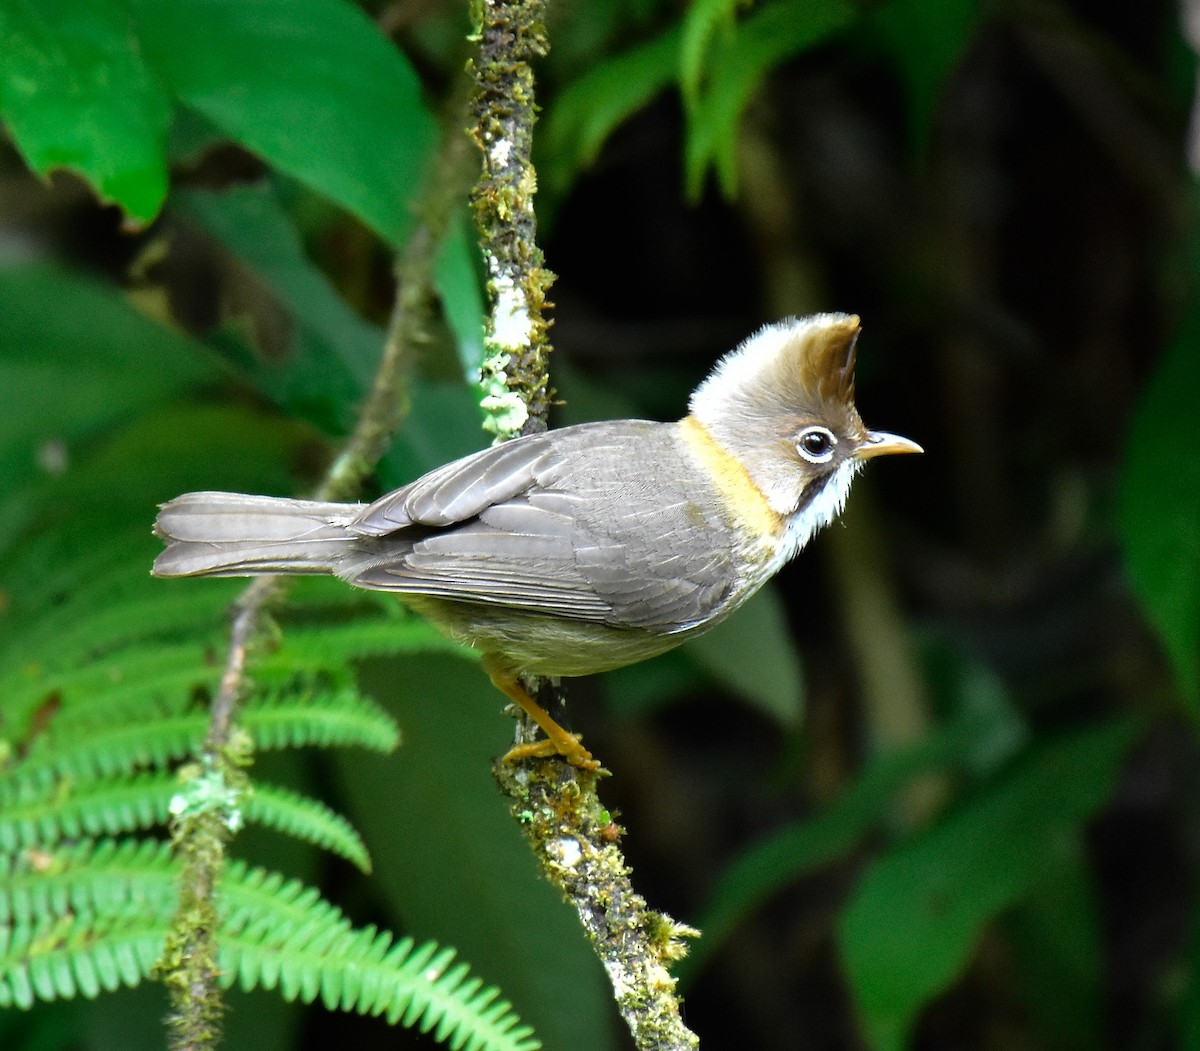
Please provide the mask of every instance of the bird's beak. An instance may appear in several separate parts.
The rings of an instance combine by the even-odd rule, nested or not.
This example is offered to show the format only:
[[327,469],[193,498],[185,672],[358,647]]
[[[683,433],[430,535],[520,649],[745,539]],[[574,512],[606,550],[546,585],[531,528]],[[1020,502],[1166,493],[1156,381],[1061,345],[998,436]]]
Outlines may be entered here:
[[923,453],[923,448],[912,440],[893,434],[885,432],[869,432],[864,442],[859,446],[854,455],[860,459],[868,459],[884,455],[915,453]]

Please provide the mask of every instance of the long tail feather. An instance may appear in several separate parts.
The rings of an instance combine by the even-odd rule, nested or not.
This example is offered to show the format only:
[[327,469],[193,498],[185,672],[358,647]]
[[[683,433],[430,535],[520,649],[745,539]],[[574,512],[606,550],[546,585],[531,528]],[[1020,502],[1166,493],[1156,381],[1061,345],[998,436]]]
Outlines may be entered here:
[[317,574],[334,572],[339,559],[354,551],[355,539],[344,526],[360,508],[355,505],[217,492],[197,492],[182,495],[162,505],[153,531],[168,544],[153,565],[153,574],[162,577],[208,576],[249,576],[270,573]]

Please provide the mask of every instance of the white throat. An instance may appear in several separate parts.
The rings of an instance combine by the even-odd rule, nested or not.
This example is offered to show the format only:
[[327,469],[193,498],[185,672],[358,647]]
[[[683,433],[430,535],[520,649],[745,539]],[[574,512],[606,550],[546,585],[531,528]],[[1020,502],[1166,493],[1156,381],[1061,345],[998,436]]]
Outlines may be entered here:
[[854,478],[862,467],[862,461],[851,456],[840,465],[815,497],[801,510],[797,512],[788,520],[785,531],[771,560],[771,573],[775,572],[798,553],[820,529],[831,523],[843,510]]

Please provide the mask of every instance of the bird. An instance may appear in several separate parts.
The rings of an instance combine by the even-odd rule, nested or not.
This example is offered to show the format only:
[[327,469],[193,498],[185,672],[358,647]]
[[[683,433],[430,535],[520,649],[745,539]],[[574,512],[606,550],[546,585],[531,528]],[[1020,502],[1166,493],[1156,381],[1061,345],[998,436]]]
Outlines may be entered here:
[[690,396],[688,413],[679,421],[610,420],[543,431],[496,444],[438,468],[368,504],[216,492],[189,492],[161,505],[153,531],[166,543],[151,572],[162,578],[331,573],[357,588],[392,592],[454,640],[476,649],[493,684],[536,722],[547,737],[512,749],[505,760],[558,756],[587,771],[600,767],[575,734],[568,733],[532,698],[529,679],[592,675],[636,663],[675,647],[724,621],[842,511],[854,477],[869,458],[924,451],[914,440],[866,428],[855,406],[855,368],[860,319],[854,314],[826,313],[769,323],[724,356]]

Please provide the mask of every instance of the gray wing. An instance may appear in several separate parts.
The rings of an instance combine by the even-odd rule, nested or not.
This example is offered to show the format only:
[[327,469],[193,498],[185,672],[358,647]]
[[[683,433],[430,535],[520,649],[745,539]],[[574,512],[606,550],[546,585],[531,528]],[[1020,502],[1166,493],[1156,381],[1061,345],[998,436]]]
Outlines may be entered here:
[[532,436],[492,448],[439,469],[364,509],[348,527],[358,536],[379,538],[365,549],[371,552],[344,575],[358,586],[537,611],[558,616],[661,631],[679,630],[711,615],[728,596],[732,577],[730,536],[713,508],[707,519],[680,483],[691,467],[668,425],[616,420]]

